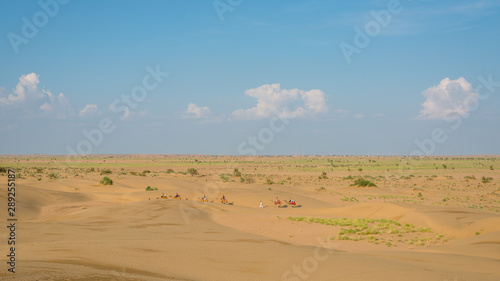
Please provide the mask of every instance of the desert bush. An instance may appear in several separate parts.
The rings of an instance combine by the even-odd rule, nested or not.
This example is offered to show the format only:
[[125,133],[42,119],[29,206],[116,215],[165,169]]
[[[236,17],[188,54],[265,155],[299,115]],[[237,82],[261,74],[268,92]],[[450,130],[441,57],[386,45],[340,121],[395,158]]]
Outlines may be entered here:
[[59,175],[53,172],[52,172],[48,174],[49,179],[55,179],[59,178]]
[[220,174],[220,179],[224,182],[228,182],[229,180],[229,178],[225,175],[227,174]]
[[112,171],[109,169],[105,169],[101,170],[101,171],[100,175],[108,174],[112,174]]
[[165,172],[169,174],[171,173],[175,173],[173,169],[170,168]]
[[100,184],[105,185],[113,185],[113,181],[108,177],[103,177],[103,178],[100,182]]
[[142,173],[144,174],[151,173],[151,171],[149,170],[144,170]]
[[476,180],[475,176],[473,175],[471,176],[465,176],[464,179],[467,179]]
[[198,170],[197,170],[194,168],[189,168],[187,171],[192,177],[197,175],[198,174]]
[[237,177],[241,177],[241,172],[237,169],[239,168],[235,168],[233,172],[233,176]]
[[490,169],[490,170],[494,170],[493,166],[491,164]]
[[136,176],[137,174],[138,173],[134,171],[130,171],[130,174]]
[[488,183],[492,181],[494,179],[491,177],[484,177],[483,175],[482,179],[482,183]]
[[146,186],[148,187],[144,190],[149,191],[153,191],[154,189],[149,186]]
[[250,175],[246,175],[245,178],[245,183],[250,184],[255,183],[255,182],[254,178]]
[[322,175],[317,178],[321,179],[328,179],[327,174],[326,172],[322,172]]
[[36,168],[36,173],[42,173],[43,171],[43,169],[41,168]]
[[0,173],[6,173],[7,171],[7,169],[3,167],[0,167]]
[[351,184],[351,186],[370,187],[376,187],[376,184],[368,180],[366,180],[362,178],[359,178],[355,180],[353,184]]
[[273,182],[271,177],[267,177],[266,180],[266,184],[271,185],[275,183]]

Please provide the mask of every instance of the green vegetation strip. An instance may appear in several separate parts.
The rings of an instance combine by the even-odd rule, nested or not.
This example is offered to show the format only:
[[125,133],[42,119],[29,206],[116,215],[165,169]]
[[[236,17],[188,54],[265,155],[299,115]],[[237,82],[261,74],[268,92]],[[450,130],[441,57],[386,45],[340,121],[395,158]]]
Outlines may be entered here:
[[411,224],[401,224],[397,221],[384,219],[357,219],[337,218],[293,217],[288,217],[288,220],[300,222],[317,223],[332,226],[339,226],[340,228],[337,238],[332,237],[330,239],[358,241],[365,240],[370,243],[379,244],[384,244],[389,247],[393,246],[397,246],[398,243],[419,246],[428,246],[442,242],[446,242],[450,239],[439,233],[433,233],[431,229],[426,227],[416,227]]

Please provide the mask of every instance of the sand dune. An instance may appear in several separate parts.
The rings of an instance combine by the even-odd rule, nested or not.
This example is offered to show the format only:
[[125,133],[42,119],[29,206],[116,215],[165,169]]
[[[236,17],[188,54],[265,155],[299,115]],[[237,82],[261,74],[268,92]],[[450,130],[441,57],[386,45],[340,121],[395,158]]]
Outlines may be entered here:
[[[480,210],[453,207],[391,202],[362,202],[350,204],[338,199],[347,191],[342,189],[329,193],[317,192],[308,187],[273,186],[271,190],[260,184],[244,184],[203,181],[193,178],[140,178],[126,175],[115,179],[115,185],[104,187],[96,183],[101,176],[90,176],[85,179],[70,178],[41,183],[33,179],[19,179],[18,205],[19,211],[17,254],[19,261],[16,279],[25,280],[302,280],[500,280],[500,217],[497,213]],[[288,217],[366,219],[385,219],[432,229],[431,235],[441,234],[450,240],[420,246],[394,242],[392,247],[363,241],[346,241],[335,239],[340,227],[304,221],[292,221]],[[288,206],[280,208],[271,202],[277,196],[283,200],[291,198],[296,200],[299,207]],[[178,192],[183,200],[157,199],[162,193],[171,195]],[[370,189],[360,190],[350,189],[346,192],[374,193]],[[231,204],[220,204],[219,197],[226,196]],[[145,192],[144,185],[155,186],[157,190]],[[7,280],[14,278],[2,271],[0,277]],[[208,203],[198,200],[205,194],[210,199]],[[408,240],[421,234],[410,232]],[[258,208],[262,199],[266,208]],[[3,207],[0,215],[7,216]]]

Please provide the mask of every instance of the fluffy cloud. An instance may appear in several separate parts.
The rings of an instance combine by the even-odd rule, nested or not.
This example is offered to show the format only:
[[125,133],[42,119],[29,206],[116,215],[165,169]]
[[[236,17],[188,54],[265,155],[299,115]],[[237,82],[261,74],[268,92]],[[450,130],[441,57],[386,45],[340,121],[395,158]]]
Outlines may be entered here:
[[[251,119],[266,118],[275,114],[285,118],[298,118],[325,112],[329,109],[326,104],[325,95],[321,90],[313,90],[307,91],[296,89],[281,89],[280,83],[264,85],[254,89],[245,90],[245,95],[252,97],[257,99],[257,105],[249,109],[240,109],[233,112],[232,116],[238,119]],[[293,105],[294,109],[290,109]]]
[[43,114],[44,116],[55,117],[62,119],[67,117],[73,114],[73,110],[69,101],[62,92],[55,96],[51,91],[40,89],[39,84],[40,84],[39,75],[35,73],[29,73],[21,76],[17,85],[7,97],[0,97],[0,107],[7,107],[17,110],[21,110],[31,118],[36,118]]
[[456,80],[451,80],[448,78],[443,79],[437,86],[430,87],[422,93],[427,100],[422,104],[423,108],[420,112],[418,119],[426,119],[443,120],[450,116],[450,114],[457,113],[455,114],[466,115],[470,110],[467,105],[472,101],[476,100],[478,96],[468,81],[465,78],[461,77]]
[[187,110],[184,112],[183,117],[185,119],[205,119],[210,117],[211,113],[209,107],[200,107],[193,103],[189,103]]
[[39,82],[39,75],[34,73],[29,73],[31,74],[22,75],[19,79],[18,83],[11,94],[6,97],[0,97],[0,106],[6,106],[26,101],[28,99],[40,98],[42,95],[38,88]]
[[89,117],[99,115],[98,106],[95,104],[88,104],[79,112],[79,116],[84,117]]

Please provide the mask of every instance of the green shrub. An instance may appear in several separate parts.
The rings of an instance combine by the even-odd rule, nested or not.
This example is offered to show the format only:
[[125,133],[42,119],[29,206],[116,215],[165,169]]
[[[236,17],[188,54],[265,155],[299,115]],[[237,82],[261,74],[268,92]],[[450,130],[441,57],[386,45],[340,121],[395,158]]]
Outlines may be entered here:
[[482,183],[488,183],[492,181],[494,179],[491,177],[484,177],[483,175],[482,179]]
[[189,168],[187,171],[187,173],[188,173],[192,176],[198,175],[198,173],[197,169],[193,168]]
[[171,173],[175,173],[174,170],[169,168],[166,172],[166,173],[170,174]]
[[322,172],[322,175],[318,177],[320,178],[318,179],[328,179],[327,174],[326,172]]
[[266,184],[271,185],[275,183],[273,182],[271,177],[267,177],[266,180]]
[[149,186],[147,186],[146,191],[153,191],[154,189]]
[[108,174],[112,174],[112,171],[109,169],[104,169],[103,171],[102,169],[100,175]]
[[237,177],[241,177],[241,172],[237,169],[239,168],[235,168],[233,172],[233,176]]
[[228,182],[229,180],[229,178],[224,174],[220,174],[220,179],[224,182]]
[[6,173],[7,171],[7,169],[3,167],[0,167],[0,173]]
[[113,181],[108,177],[103,177],[103,178],[100,182],[100,184],[105,185],[113,185]]
[[366,180],[362,178],[359,178],[355,180],[353,184],[350,185],[352,186],[369,187],[376,187],[376,184],[368,180]]

